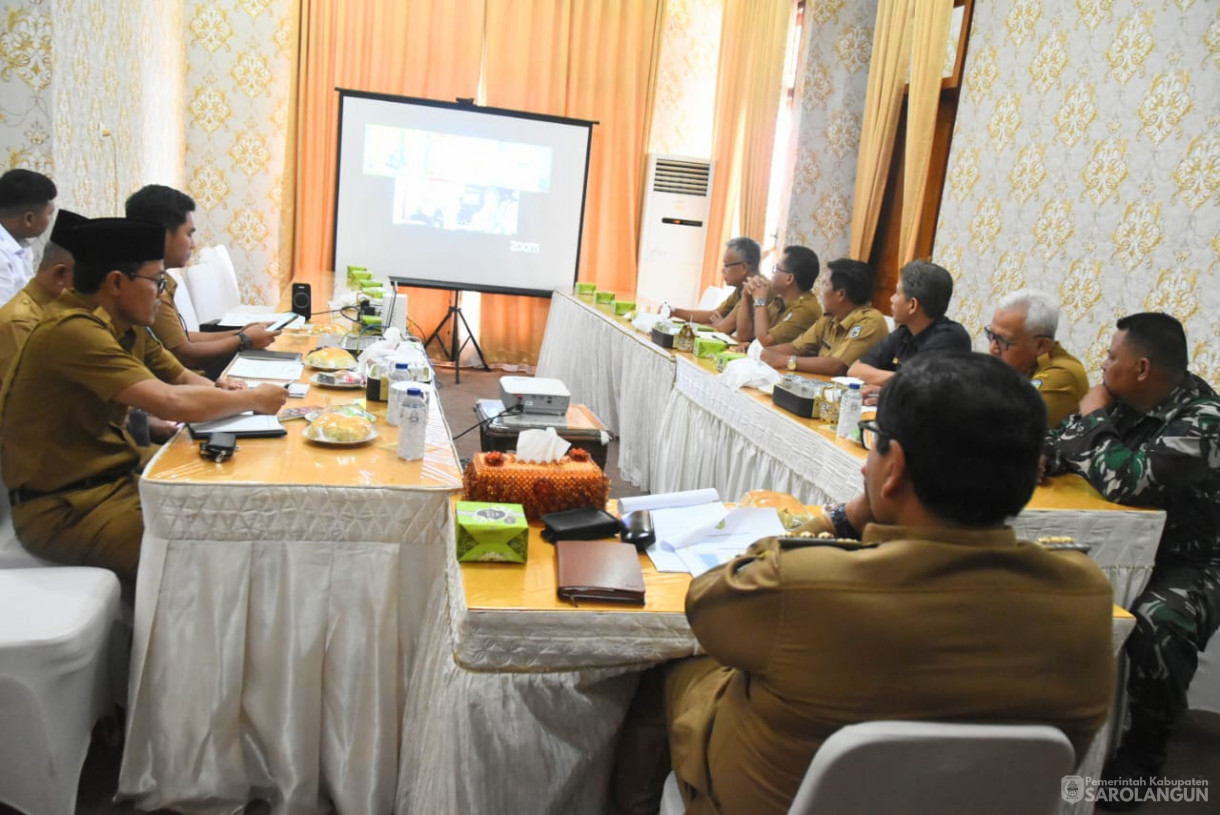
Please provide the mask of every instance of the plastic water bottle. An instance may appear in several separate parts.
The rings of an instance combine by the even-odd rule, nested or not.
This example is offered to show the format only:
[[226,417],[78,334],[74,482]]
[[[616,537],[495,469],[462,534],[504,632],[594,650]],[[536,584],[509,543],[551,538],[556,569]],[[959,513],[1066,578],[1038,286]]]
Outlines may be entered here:
[[412,381],[408,363],[404,362],[399,362],[394,364],[388,375],[385,400],[390,403],[387,408],[387,423],[393,426],[398,426],[400,413],[397,406],[393,402],[393,387],[396,383]]
[[840,400],[837,433],[837,437],[859,440],[859,433],[858,424],[860,420],[862,405],[862,396],[860,383],[852,383],[847,391]]
[[410,387],[404,400],[399,420],[398,456],[402,459],[410,461],[419,460],[424,458],[426,429],[428,421],[428,404],[421,389],[417,387]]

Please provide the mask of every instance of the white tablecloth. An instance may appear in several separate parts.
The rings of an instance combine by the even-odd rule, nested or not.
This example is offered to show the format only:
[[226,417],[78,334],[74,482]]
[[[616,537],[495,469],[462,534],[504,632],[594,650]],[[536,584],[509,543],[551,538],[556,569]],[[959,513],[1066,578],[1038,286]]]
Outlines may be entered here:
[[648,338],[622,325],[590,304],[566,293],[557,291],[553,296],[536,375],[560,379],[566,384],[575,402],[587,405],[619,439],[618,460],[622,478],[644,490],[656,491],[649,480],[658,443],[659,410],[674,383],[674,358],[670,352],[651,343]]
[[[750,489],[767,489],[790,493],[806,504],[848,500],[863,489],[859,455],[809,430],[788,413],[722,384],[721,379],[683,358],[677,360],[676,381],[662,417],[659,435],[665,441],[663,452],[654,458],[652,482],[654,492],[716,487],[724,500],[736,500]],[[1020,537],[1031,539],[1051,535],[1069,536],[1092,547],[1091,555],[1111,580],[1116,604],[1128,607],[1145,585],[1151,572],[1164,520],[1164,512],[1121,509],[1117,506],[1103,510],[1025,510],[1013,523]]]
[[[449,487],[223,483],[147,478],[140,484],[146,527],[138,579],[128,730],[118,792],[144,809],[167,807],[189,812],[234,813],[252,799],[270,799],[275,813],[388,813],[394,805],[401,721],[410,667],[433,587],[443,585],[444,552],[454,544]],[[442,414],[432,410],[428,437],[452,447]]]

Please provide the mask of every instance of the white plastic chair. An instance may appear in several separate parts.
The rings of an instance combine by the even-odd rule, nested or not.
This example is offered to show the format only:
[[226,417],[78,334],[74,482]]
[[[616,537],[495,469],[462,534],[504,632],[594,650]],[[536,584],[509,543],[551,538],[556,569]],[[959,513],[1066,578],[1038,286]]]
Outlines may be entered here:
[[173,298],[175,306],[185,325],[187,331],[194,332],[199,332],[199,319],[192,300],[189,287],[186,282],[185,269],[172,269],[167,272],[178,284]]
[[94,722],[114,709],[109,644],[120,631],[120,585],[115,575],[107,570],[79,567],[0,569],[0,801],[34,815],[69,815],[74,811],[80,772],[86,756]]
[[185,270],[187,283],[196,315],[201,323],[219,319],[228,311],[240,306],[241,298],[234,267],[227,251],[223,245],[203,248],[198,255],[198,262]]
[[[987,813],[991,815],[1039,815],[1053,813],[1061,798],[1062,777],[1071,773],[1075,762],[1073,746],[1057,728],[1040,725],[1000,725],[927,722],[879,721],[846,726],[833,734],[816,753],[789,810],[790,815],[938,815],[942,813]],[[685,811],[673,773],[667,779],[661,807],[661,815],[674,815]]]

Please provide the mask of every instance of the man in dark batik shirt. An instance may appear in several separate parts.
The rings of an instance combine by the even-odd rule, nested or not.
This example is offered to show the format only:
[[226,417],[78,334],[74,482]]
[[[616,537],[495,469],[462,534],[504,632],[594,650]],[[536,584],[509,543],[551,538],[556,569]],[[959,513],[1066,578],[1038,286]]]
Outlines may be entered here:
[[1103,369],[1103,384],[1092,388],[1080,402],[1080,414],[1068,417],[1048,438],[1047,473],[1078,472],[1108,499],[1124,504],[1157,507],[1166,510],[1166,521],[1149,584],[1131,607],[1138,623],[1125,648],[1131,664],[1128,685],[1130,725],[1117,755],[1107,767],[1107,777],[1138,779],[1159,775],[1172,722],[1186,708],[1186,692],[1197,667],[1198,655],[1220,623],[1220,399],[1206,382],[1187,370],[1187,347],[1184,329],[1176,319],[1160,313],[1138,313],[1119,320]]

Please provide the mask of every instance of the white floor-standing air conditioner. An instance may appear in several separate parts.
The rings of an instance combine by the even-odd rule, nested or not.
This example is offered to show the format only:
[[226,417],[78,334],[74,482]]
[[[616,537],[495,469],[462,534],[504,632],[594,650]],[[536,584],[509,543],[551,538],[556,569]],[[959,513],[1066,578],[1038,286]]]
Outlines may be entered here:
[[697,299],[704,253],[711,191],[712,163],[705,159],[649,154],[645,193],[641,221],[637,289],[639,298],[659,304],[667,301],[673,305],[693,305]]

